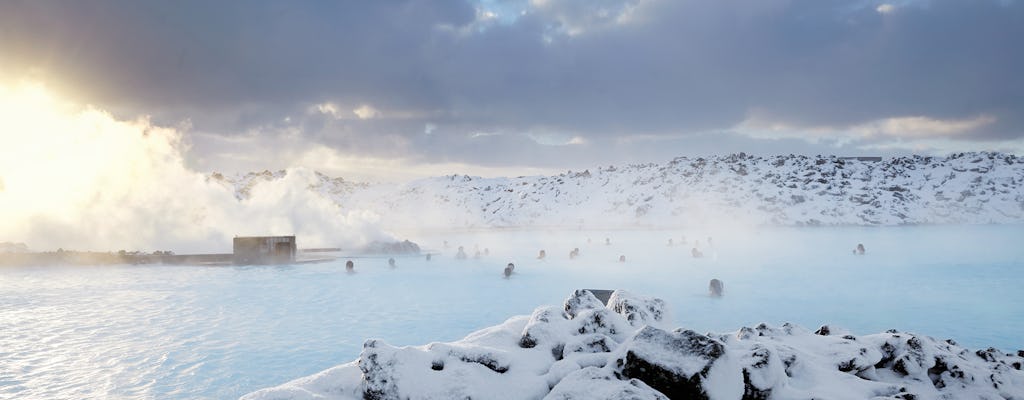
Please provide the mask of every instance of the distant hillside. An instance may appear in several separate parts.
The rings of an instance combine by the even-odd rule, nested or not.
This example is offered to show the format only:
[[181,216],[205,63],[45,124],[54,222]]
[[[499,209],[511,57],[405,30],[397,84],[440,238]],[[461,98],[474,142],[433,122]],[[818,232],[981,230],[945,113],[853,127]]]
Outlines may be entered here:
[[[345,211],[368,211],[378,214],[384,226],[442,228],[559,226],[577,227],[674,226],[726,223],[747,223],[763,225],[875,225],[1024,222],[1024,158],[1000,153],[958,153],[947,157],[896,157],[874,162],[825,157],[787,156],[758,157],[740,154],[702,158],[677,158],[666,163],[602,167],[550,176],[485,178],[456,175],[422,179],[402,184],[369,184],[352,182],[317,173],[309,188],[330,199]],[[285,171],[229,176],[214,174],[210,177],[234,191],[239,201],[246,201],[254,185],[284,177]]]

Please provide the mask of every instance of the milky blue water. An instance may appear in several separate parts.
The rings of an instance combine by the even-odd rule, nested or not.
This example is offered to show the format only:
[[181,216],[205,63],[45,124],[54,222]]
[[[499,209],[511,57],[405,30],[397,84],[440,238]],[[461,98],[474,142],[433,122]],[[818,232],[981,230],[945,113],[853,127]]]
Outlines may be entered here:
[[[399,258],[397,269],[389,269],[384,258],[355,258],[357,274],[345,274],[342,260],[327,264],[253,267],[141,266],[0,268],[0,398],[157,398],[161,399],[232,398],[356,359],[364,338],[381,338],[398,346],[457,340],[473,330],[497,324],[514,315],[529,314],[537,305],[558,304],[575,288],[622,288],[668,300],[676,324],[701,331],[733,331],[746,324],[793,322],[812,329],[822,324],[844,327],[862,335],[892,328],[956,340],[969,348],[995,347],[1011,351],[1024,346],[1024,226],[949,227],[832,228],[690,231],[531,231],[412,236],[412,240],[441,253],[428,262],[421,258]],[[718,300],[705,295],[711,277],[725,281],[726,295]],[[500,274],[508,261],[516,262],[516,274],[506,281]],[[697,238],[706,257],[694,260],[689,253]],[[455,246],[466,246],[470,260],[454,260]],[[867,255],[854,257],[850,251],[858,242],[866,244]],[[472,259],[475,247],[490,249],[490,255]],[[579,246],[582,256],[570,262],[567,252]],[[534,259],[540,248],[547,250],[547,260]],[[685,233],[688,246],[679,245]]]

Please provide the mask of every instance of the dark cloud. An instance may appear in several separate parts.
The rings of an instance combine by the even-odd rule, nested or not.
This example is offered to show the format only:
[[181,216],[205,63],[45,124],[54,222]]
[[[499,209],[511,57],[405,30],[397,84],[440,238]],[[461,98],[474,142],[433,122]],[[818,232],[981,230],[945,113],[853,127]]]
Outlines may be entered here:
[[[655,156],[763,148],[768,142],[720,132],[732,129],[753,113],[796,129],[827,126],[838,130],[886,118],[917,116],[938,120],[964,120],[986,115],[997,121],[968,132],[970,140],[1014,139],[1024,136],[1024,45],[1024,4],[1018,1],[921,0],[896,2],[891,12],[879,12],[880,3],[838,0],[600,1],[551,0],[545,7],[532,8],[525,2],[481,2],[374,1],[370,2],[46,1],[0,1],[0,50],[6,59],[0,73],[54,77],[83,97],[121,115],[152,114],[159,124],[190,119],[196,130],[228,135],[254,130],[299,129],[304,137],[346,152],[489,164],[563,165],[599,159]],[[569,146],[539,145],[530,135],[584,136],[589,144]],[[770,142],[786,148],[825,152],[835,147],[796,141]],[[360,120],[350,111],[364,104],[379,110],[377,118]],[[316,112],[317,103],[336,104],[338,116]],[[639,134],[663,138],[623,144],[622,137]],[[482,14],[491,8],[507,14],[490,19]],[[423,134],[427,123],[437,127],[430,135]],[[506,15],[519,8],[529,11],[522,15]]]

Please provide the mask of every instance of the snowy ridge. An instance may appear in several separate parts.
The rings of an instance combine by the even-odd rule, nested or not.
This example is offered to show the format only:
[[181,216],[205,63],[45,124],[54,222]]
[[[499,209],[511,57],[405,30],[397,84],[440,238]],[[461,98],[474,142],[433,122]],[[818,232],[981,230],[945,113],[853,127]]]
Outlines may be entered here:
[[617,290],[606,306],[589,291],[576,290],[561,307],[539,307],[529,316],[512,317],[500,325],[475,332],[458,342],[396,348],[376,339],[366,340],[358,360],[273,388],[261,390],[242,397],[247,400],[286,399],[646,399],[904,399],[1024,399],[1024,351],[1009,355],[994,349],[968,351],[951,340],[940,341],[927,336],[893,331],[859,337],[825,325],[814,332],[794,325],[745,327],[729,334],[702,334],[680,328],[669,331],[662,301]]
[[[345,211],[374,211],[385,226],[413,226],[436,228],[565,226],[570,227],[663,226],[668,227],[733,222],[760,225],[875,225],[1024,222],[1024,158],[1002,153],[958,153],[947,157],[897,157],[875,162],[828,157],[786,156],[759,157],[740,154],[702,158],[677,158],[667,163],[604,167],[552,176],[485,178],[456,175],[423,179],[401,184],[360,184],[319,174],[309,188],[331,199]],[[285,172],[271,173],[267,171],[233,178],[213,177],[236,191],[236,197],[243,201],[254,184],[282,177]]]

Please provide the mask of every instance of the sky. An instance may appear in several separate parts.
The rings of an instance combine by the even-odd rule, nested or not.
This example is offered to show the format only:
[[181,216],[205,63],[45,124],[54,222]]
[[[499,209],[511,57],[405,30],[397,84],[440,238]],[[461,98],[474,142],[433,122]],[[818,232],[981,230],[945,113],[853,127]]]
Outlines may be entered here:
[[[299,167],[357,180],[385,181],[454,173],[519,176],[626,163],[661,162],[675,157],[733,153],[870,155],[933,154],[979,150],[1024,152],[1024,2],[1013,0],[905,0],[901,1],[765,0],[675,1],[659,0],[273,1],[1,0],[0,5],[0,84],[11,97],[29,84],[81,109],[103,112],[111,121],[169,131],[187,170],[232,172]],[[49,135],[25,123],[18,140]]]

